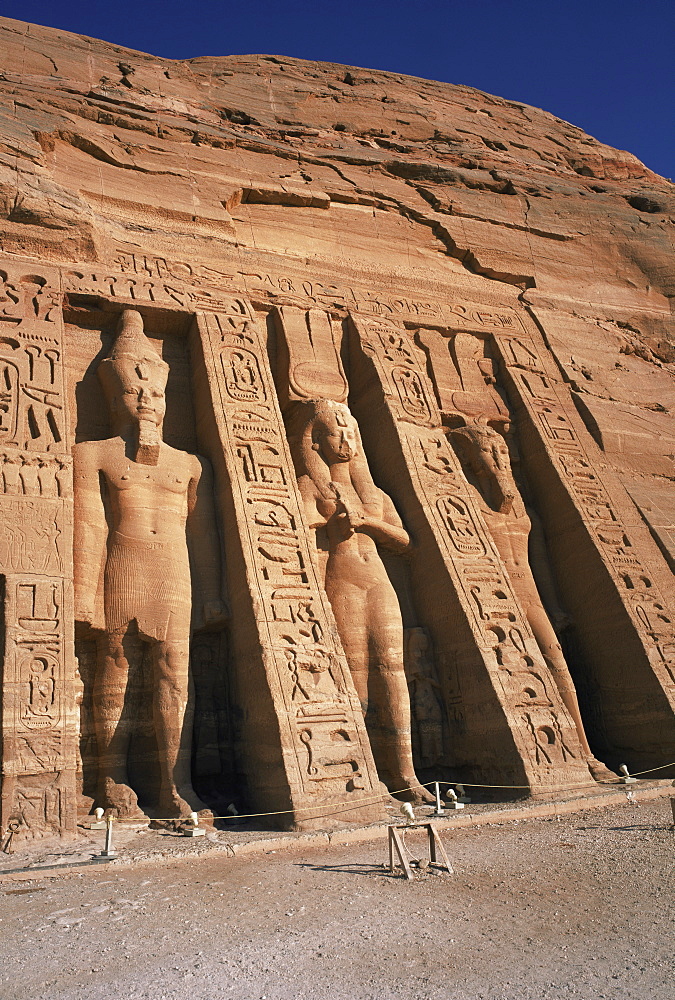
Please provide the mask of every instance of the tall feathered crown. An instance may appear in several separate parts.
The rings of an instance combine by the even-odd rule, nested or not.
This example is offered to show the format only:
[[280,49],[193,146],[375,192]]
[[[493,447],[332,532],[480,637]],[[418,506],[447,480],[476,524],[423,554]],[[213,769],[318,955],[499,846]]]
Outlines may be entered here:
[[109,355],[99,363],[97,373],[105,389],[110,392],[129,383],[148,382],[164,390],[168,377],[169,367],[161,358],[145,335],[142,316],[137,310],[127,309],[122,312],[118,326],[118,332]]

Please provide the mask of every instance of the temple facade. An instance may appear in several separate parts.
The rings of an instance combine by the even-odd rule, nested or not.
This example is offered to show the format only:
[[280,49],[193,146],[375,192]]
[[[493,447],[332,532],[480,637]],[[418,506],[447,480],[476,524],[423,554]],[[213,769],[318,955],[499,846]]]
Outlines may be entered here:
[[[506,795],[557,794],[611,779],[621,763],[640,773],[675,761],[675,652],[672,521],[675,420],[670,316],[658,234],[641,239],[646,264],[599,248],[592,276],[574,208],[523,229],[515,205],[533,198],[519,179],[526,153],[489,168],[513,179],[515,193],[488,185],[489,164],[453,163],[420,125],[422,82],[379,72],[362,85],[412,103],[407,120],[384,141],[367,115],[328,126],[310,99],[300,126],[287,107],[271,133],[265,83],[242,58],[176,64],[83,39],[4,20],[10,90],[25,93],[26,106],[5,134],[20,152],[15,199],[0,218],[0,571],[2,594],[1,830],[26,837],[74,832],[78,816],[100,806],[121,816],[182,817],[194,809],[270,813],[269,822],[303,829],[379,819],[387,792],[419,803],[433,779],[502,786]],[[604,184],[625,215],[630,191],[667,187],[634,159],[587,138],[578,155],[603,159]],[[590,176],[569,165],[550,169],[551,192],[533,166],[530,183],[577,204]],[[311,95],[346,69],[287,60],[295,83]],[[506,102],[470,91],[474,120],[487,109],[513,135]],[[445,96],[459,104],[459,88],[431,83],[441,118]],[[278,62],[265,64],[280,89],[288,84]],[[572,127],[546,116],[569,145]],[[500,230],[491,247],[479,226]]]

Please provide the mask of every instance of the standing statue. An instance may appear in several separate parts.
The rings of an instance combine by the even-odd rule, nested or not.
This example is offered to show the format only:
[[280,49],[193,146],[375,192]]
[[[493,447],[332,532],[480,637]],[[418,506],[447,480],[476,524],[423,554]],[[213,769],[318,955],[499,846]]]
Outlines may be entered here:
[[[156,806],[163,817],[179,817],[203,807],[192,789],[190,772],[192,720],[188,713],[189,675],[188,671],[191,624],[218,626],[224,622],[220,574],[219,545],[214,516],[211,469],[207,460],[172,448],[161,440],[168,367],[144,335],[142,316],[135,310],[123,311],[111,354],[99,364],[98,374],[109,406],[114,437],[77,444],[74,449],[75,541],[74,548],[76,621],[89,624],[96,635],[97,659],[93,695],[93,709],[98,757],[98,790],[95,804],[123,816],[138,813],[137,796],[128,784],[127,761],[134,724],[129,678],[140,669],[144,647],[150,650],[153,674],[152,709],[161,783]],[[202,601],[192,614],[191,563]]]
[[513,476],[508,445],[503,435],[488,424],[475,422],[451,431],[451,438],[469,479],[479,494],[481,511],[506,569],[515,593],[531,628],[544,660],[551,673],[563,702],[576,728],[580,744],[592,776],[597,780],[616,777],[592,754],[581,717],[576,691],[555,630],[542,601],[543,596],[557,626],[562,628],[567,620],[558,603],[547,555],[542,526],[534,511],[528,511]]
[[374,485],[362,448],[357,424],[346,405],[326,400],[295,403],[286,415],[290,445],[310,527],[316,529],[318,553],[328,596],[364,715],[379,775],[390,790],[416,801],[433,801],[433,797],[416,779],[412,756],[410,702],[404,667],[402,618],[397,597],[378,552],[378,544],[398,554],[406,550],[410,541],[390,498]]

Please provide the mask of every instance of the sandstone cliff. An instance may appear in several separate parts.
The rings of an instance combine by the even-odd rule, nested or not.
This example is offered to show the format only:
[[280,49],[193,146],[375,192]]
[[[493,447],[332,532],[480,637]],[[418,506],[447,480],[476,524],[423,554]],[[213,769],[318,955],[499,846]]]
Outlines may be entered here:
[[[400,276],[418,290],[432,290],[456,276],[481,276],[513,287],[525,302],[556,314],[555,348],[559,363],[582,397],[582,412],[605,451],[627,455],[641,497],[645,474],[656,473],[657,506],[668,505],[663,481],[674,469],[667,457],[675,451],[673,384],[667,366],[675,357],[670,303],[675,292],[672,261],[675,194],[671,183],[649,171],[632,154],[607,147],[574,126],[543,111],[466,88],[382,72],[273,56],[230,56],[173,62],[76,35],[5,19],[1,23],[0,248],[55,261],[111,261],[120,254],[142,251],[218,272],[220,262],[236,258],[253,273],[260,253],[346,281],[357,271],[382,286]],[[673,508],[653,512],[657,520],[673,522]]]

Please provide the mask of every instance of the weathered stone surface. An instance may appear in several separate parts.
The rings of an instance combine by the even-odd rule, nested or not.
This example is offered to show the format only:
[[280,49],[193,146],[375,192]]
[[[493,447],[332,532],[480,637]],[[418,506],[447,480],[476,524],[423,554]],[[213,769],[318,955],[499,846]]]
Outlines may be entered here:
[[[47,28],[0,18],[0,572],[3,578],[2,827],[26,835],[73,828],[76,811],[93,806],[176,816],[195,805],[273,813],[272,822],[313,826],[380,815],[381,785],[420,798],[419,780],[441,778],[516,786],[520,792],[588,785],[621,762],[638,771],[674,762],[675,356],[672,186],[627,153],[612,149],[548,113],[465,88],[381,72],[267,55],[169,61]],[[96,374],[120,330],[134,327],[166,376],[165,388],[134,362],[135,417],[123,427]],[[127,504],[143,536],[135,563],[114,518]],[[206,491],[196,543],[191,537],[193,471],[201,468]],[[167,412],[151,428],[146,382]],[[138,575],[125,585],[120,565],[134,562]]]

